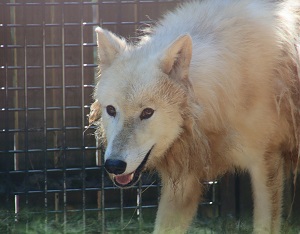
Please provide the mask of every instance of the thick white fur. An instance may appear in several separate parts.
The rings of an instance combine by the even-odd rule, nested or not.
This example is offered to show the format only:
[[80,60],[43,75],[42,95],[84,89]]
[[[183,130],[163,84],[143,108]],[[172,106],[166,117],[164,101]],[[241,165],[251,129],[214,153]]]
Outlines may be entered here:
[[[296,46],[299,33],[299,6],[296,1],[248,0],[207,0],[188,3],[166,15],[150,35],[143,37],[139,45],[133,45],[103,29],[97,28],[101,75],[94,94],[102,108],[102,120],[101,127],[107,142],[106,159],[118,159],[127,162],[125,174],[133,172],[140,165],[149,149],[153,147],[146,166],[150,169],[155,169],[161,174],[163,186],[154,233],[181,233],[186,231],[196,211],[202,192],[201,181],[212,179],[236,168],[248,171],[251,175],[254,204],[254,233],[280,233],[282,190],[284,178],[284,166],[289,157],[295,162],[298,149],[299,119],[299,88],[296,69],[297,63],[297,53]],[[151,108],[156,110],[151,118],[144,120],[139,119],[144,108]],[[113,105],[117,113],[115,117],[108,116],[105,109],[107,105]]]

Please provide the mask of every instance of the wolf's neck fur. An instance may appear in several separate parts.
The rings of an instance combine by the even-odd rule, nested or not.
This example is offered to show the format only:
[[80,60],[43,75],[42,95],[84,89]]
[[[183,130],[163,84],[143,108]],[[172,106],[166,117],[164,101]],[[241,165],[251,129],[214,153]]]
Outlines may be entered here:
[[[199,183],[214,179],[232,168],[232,167],[225,158],[226,152],[218,152],[219,147],[223,149],[226,144],[225,149],[230,147],[230,137],[228,137],[228,131],[225,127],[222,131],[215,132],[206,128],[199,117],[202,111],[198,104],[194,100],[189,102],[186,107],[183,116],[185,125],[182,127],[183,131],[180,135],[174,142],[161,159],[156,166],[159,172],[163,177],[168,178],[176,185],[178,178],[183,178],[184,175],[192,174],[199,178]],[[226,143],[224,139],[227,139]]]

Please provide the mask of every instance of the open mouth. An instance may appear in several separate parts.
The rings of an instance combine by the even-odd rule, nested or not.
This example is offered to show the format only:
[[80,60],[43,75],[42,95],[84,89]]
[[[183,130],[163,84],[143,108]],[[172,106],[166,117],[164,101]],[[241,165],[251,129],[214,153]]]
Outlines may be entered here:
[[143,171],[145,164],[146,164],[150,154],[153,147],[148,151],[148,152],[141,163],[135,171],[129,174],[123,175],[115,175],[113,176],[113,180],[116,186],[123,188],[128,188],[136,184],[139,180],[141,176],[141,172]]

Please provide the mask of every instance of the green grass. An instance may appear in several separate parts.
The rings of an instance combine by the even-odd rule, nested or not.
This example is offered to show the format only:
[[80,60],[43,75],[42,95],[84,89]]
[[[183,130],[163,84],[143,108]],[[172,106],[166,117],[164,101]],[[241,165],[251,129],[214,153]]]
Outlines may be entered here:
[[[248,234],[252,233],[252,218],[248,217],[241,220],[237,220],[231,216],[226,218],[222,217],[223,218],[218,218],[202,221],[204,220],[196,220],[190,229],[189,233],[193,234],[200,233],[213,233],[220,234],[218,233],[227,234]],[[287,234],[300,234],[300,218],[296,218],[292,219],[283,221],[282,233]],[[203,227],[206,227],[206,230],[203,231]]]
[[[85,221],[81,212],[73,213],[67,213],[66,218],[67,222],[64,224],[64,214],[48,214],[46,219],[45,213],[34,213],[27,211],[22,211],[18,216],[18,221],[15,221],[15,216],[5,211],[0,212],[0,233],[23,234],[28,234],[47,233],[51,234],[68,233],[103,233],[103,229],[107,234],[114,234],[123,233],[121,234],[151,233],[153,229],[153,225],[156,213],[155,209],[145,209],[143,212],[143,216],[142,221],[136,214],[136,210],[125,210],[123,214],[123,219],[120,218],[120,211],[106,211],[105,216],[106,223],[105,225],[105,229],[102,228],[101,214],[99,217],[98,212],[86,212]],[[232,217],[223,218],[203,219],[195,220],[188,233],[193,234],[219,233],[230,234],[239,233],[237,234],[252,233],[252,225],[251,218],[246,218],[239,221]],[[282,233],[289,234],[300,234],[300,218],[295,218],[284,222]]]

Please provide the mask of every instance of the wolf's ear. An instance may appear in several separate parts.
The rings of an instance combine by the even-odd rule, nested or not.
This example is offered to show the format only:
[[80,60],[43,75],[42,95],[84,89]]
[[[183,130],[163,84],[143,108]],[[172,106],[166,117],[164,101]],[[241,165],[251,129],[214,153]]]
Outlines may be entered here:
[[172,77],[175,76],[181,79],[187,79],[189,74],[189,67],[192,55],[192,40],[190,36],[191,35],[183,35],[176,39],[165,51],[161,60],[160,66],[161,66],[162,71]]
[[97,36],[98,54],[101,68],[109,67],[115,58],[121,51],[125,49],[127,45],[125,39],[119,37],[114,34],[113,33],[103,29],[100,26],[95,29]]

